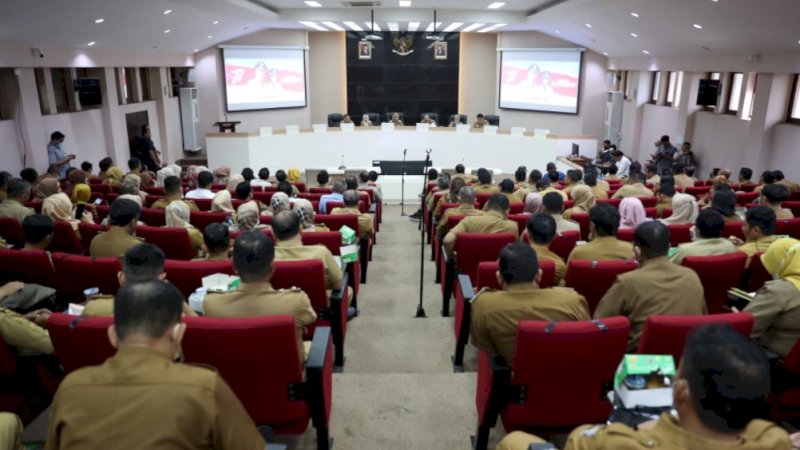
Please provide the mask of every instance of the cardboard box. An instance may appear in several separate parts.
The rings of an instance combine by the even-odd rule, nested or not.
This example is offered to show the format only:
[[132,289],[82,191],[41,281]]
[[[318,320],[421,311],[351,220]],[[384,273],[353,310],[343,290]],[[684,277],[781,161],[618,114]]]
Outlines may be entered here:
[[240,277],[221,273],[217,273],[202,278],[202,287],[206,288],[210,292],[228,292],[235,291],[240,285]]
[[[623,357],[615,375],[614,386],[615,394],[625,408],[633,408],[637,406],[656,407],[668,407],[672,405],[672,382],[676,373],[674,360],[671,355],[639,355],[631,354]],[[642,388],[634,388],[625,383],[628,376],[642,384]]]
[[356,231],[346,226],[342,226],[339,231],[340,231],[342,238],[342,245],[349,245],[355,243],[357,238]]
[[358,245],[348,245],[340,247],[340,256],[343,263],[347,262],[350,263],[354,263],[358,261]]

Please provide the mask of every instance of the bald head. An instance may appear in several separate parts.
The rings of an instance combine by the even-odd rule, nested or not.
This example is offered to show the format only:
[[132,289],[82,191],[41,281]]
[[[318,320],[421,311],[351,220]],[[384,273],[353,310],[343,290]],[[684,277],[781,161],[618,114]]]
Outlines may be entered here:
[[288,210],[282,210],[273,216],[271,226],[275,236],[278,241],[283,241],[291,239],[298,235],[300,231],[300,217],[292,211]]
[[343,201],[345,206],[349,208],[354,207],[359,207],[360,195],[357,190],[347,190],[343,195]]
[[659,257],[666,256],[670,248],[670,232],[668,227],[660,222],[656,221],[648,221],[638,226],[635,231],[634,238],[634,246],[640,249],[642,257],[646,259],[651,259]]

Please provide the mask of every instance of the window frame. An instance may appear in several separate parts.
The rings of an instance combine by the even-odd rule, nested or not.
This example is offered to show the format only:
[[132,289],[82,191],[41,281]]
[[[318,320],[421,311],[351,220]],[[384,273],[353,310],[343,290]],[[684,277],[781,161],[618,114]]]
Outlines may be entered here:
[[678,95],[677,91],[679,86],[679,72],[675,71],[669,71],[667,77],[667,89],[665,101],[665,106],[676,107],[677,103],[676,99]]
[[[728,84],[725,113],[731,115],[738,116],[740,111],[741,94],[742,88],[745,81],[743,72],[731,72],[729,78],[729,84]],[[737,75],[741,76],[736,93],[735,109],[731,107],[732,100],[734,92],[734,87],[736,84],[735,80]]]
[[787,113],[787,122],[792,123],[800,124],[800,108],[798,108],[798,113],[797,117],[793,117],[793,111],[795,107],[800,105],[800,74],[795,74],[793,79],[789,104],[789,107]]
[[652,78],[651,89],[651,93],[649,103],[656,105],[660,104],[659,103],[661,87],[661,71],[653,71]]

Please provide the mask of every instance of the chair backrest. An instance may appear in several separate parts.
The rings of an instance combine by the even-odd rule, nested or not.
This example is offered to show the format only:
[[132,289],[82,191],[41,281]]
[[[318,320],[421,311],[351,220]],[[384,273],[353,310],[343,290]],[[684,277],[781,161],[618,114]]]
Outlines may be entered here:
[[590,217],[588,212],[586,213],[573,213],[570,219],[576,222],[580,225],[580,240],[588,241],[589,237],[590,229]]
[[27,283],[35,283],[50,286],[55,285],[55,275],[49,253],[45,251],[25,251],[0,249],[0,278],[3,282],[14,281],[21,281]]
[[[300,193],[306,192],[307,188],[306,182],[298,181],[297,182],[290,183],[297,188],[299,194]],[[276,187],[276,192],[277,190],[277,185]]]
[[762,252],[754,254],[745,275],[747,282],[746,286],[742,287],[748,292],[756,292],[768,281],[773,279],[771,274],[765,268],[761,259]]
[[759,195],[759,193],[753,192],[736,192],[737,205],[745,205],[753,202]]
[[[554,325],[546,321],[523,321],[519,323],[512,385],[525,387],[525,400],[521,403],[510,402],[501,415],[506,429],[541,428],[571,428],[579,424],[605,422],[612,407],[605,396],[607,387],[613,380],[617,367],[626,351],[630,323],[626,317],[613,317],[595,321],[559,322]],[[592,370],[576,370],[575,361],[581,361],[580,366]]]
[[800,218],[795,218],[793,219],[782,219],[777,221],[775,235],[788,235],[796,239],[800,239]]
[[634,238],[635,230],[634,228],[619,228],[617,232],[616,238],[619,240],[629,242],[633,242]]
[[580,231],[576,230],[566,231],[557,233],[555,237],[549,246],[549,249],[566,261],[571,253],[580,237]]
[[343,214],[339,215],[321,214],[317,214],[315,217],[315,223],[325,224],[331,231],[338,231],[344,224],[358,233],[359,229],[358,216],[354,214]]
[[341,232],[337,231],[333,231],[329,232],[308,232],[300,234],[303,245],[315,245],[319,244],[323,245],[334,255],[339,255],[342,242]]
[[274,261],[275,266],[273,275],[270,282],[274,289],[289,289],[295,287],[304,291],[309,298],[313,307],[317,313],[328,306],[328,296],[325,285],[324,266],[321,260],[314,259],[312,260]]
[[97,192],[105,194],[111,192],[111,188],[109,185],[103,184],[90,184],[90,190],[93,192]]
[[212,223],[222,223],[231,214],[225,212],[192,211],[190,215],[190,223],[202,232],[206,226]]
[[[314,201],[319,202],[323,193],[305,192],[301,192],[298,194],[298,198],[302,198],[314,202]],[[327,188],[315,188],[311,187],[313,188],[309,188],[309,190],[318,189],[329,189]]]
[[331,113],[327,115],[327,126],[330,127],[339,127],[343,119],[343,114],[339,113]]
[[140,214],[140,220],[146,224],[151,227],[162,227],[166,225],[165,210],[163,209],[146,208],[142,208]]
[[688,187],[685,189],[685,193],[694,196],[698,198],[706,194],[711,190],[711,186],[694,186],[692,187]]
[[795,217],[800,217],[800,201],[785,201],[782,203],[782,207],[785,208],[790,209]]
[[642,204],[645,208],[650,207],[654,207],[656,204],[658,199],[654,196],[646,196],[644,197],[638,197],[638,198],[642,203]]
[[166,196],[166,192],[164,188],[162,187],[144,187],[140,190],[143,190],[145,192],[150,195],[159,196],[163,197]]
[[[41,214],[43,205],[43,201],[30,201],[25,203],[25,206],[33,209],[37,214]],[[98,194],[101,195],[103,194]]]
[[636,262],[631,260],[573,260],[569,262],[565,278],[565,286],[573,288],[580,294],[586,298],[590,312],[593,314],[603,296],[613,284],[619,274],[633,270],[638,267]]
[[701,315],[673,315],[651,316],[647,318],[637,352],[641,354],[668,354],[673,356],[676,366],[680,361],[688,334],[695,328],[702,325],[723,323],[729,325],[749,338],[754,322],[754,316],[747,312],[736,313]]
[[106,231],[107,227],[101,225],[95,224],[90,224],[82,221],[79,225],[79,231],[81,238],[81,242],[86,253],[90,247],[92,239],[101,231]]
[[48,251],[55,252],[61,252],[75,254],[79,255],[84,253],[84,247],[69,222],[58,220],[54,222],[54,228],[53,239],[48,247]]
[[231,260],[184,261],[180,260],[173,260],[167,259],[164,267],[166,275],[166,279],[176,286],[183,294],[187,298],[198,288],[202,286],[202,278],[206,276],[218,273],[222,273],[232,275],[235,273]]
[[167,259],[172,259],[189,260],[194,258],[196,254],[193,248],[188,234],[188,230],[184,228],[172,228],[148,226],[138,226],[136,230],[136,235],[142,238],[149,243],[158,246],[164,253]]
[[657,208],[655,207],[646,207],[645,210],[645,214],[647,218],[653,219],[657,218]]
[[451,115],[450,116],[450,123],[451,123],[457,119],[459,121],[456,123],[467,124],[467,115],[459,114],[453,114]]
[[67,373],[84,367],[102,364],[107,358],[112,356],[115,352],[108,339],[107,330],[113,322],[113,317],[82,317],[58,313],[54,313],[49,317],[47,326],[54,348],[54,352]]
[[[621,198],[610,198],[608,199],[596,199],[596,203],[598,204],[605,203],[610,205],[618,209],[621,202]],[[613,195],[610,191],[609,196]],[[567,208],[565,204],[565,209]]]
[[670,233],[670,245],[673,247],[677,247],[679,244],[693,241],[692,240],[692,232],[691,230],[694,225],[692,224],[669,224],[668,226]]
[[[502,289],[497,279],[496,273],[499,269],[498,261],[485,261],[479,263],[478,267],[476,288],[481,289],[485,287],[496,289]],[[538,262],[542,275],[539,284],[540,289],[554,286],[555,276],[555,263],[551,260],[539,260]]]
[[495,194],[488,192],[477,192],[476,195],[476,200],[479,205],[478,209],[482,209],[488,201],[490,197]]
[[499,116],[497,115],[485,115],[484,118],[490,125],[499,126],[500,120]]
[[0,235],[9,245],[13,245],[14,248],[23,248],[25,241],[23,229],[19,221],[15,218],[10,218],[2,217],[0,220]]
[[95,287],[99,288],[101,294],[110,295],[115,295],[119,287],[118,274],[121,270],[120,258],[110,257],[96,257],[76,255],[61,253],[54,253],[51,258],[55,272],[56,287],[60,296],[74,302],[81,302],[85,300],[83,293],[85,289]]
[[95,208],[97,213],[99,221],[103,221],[109,214],[110,208],[110,206],[106,205],[99,205]]
[[[328,201],[326,204],[326,208],[329,213],[335,208],[344,208],[344,203],[340,201]],[[360,213],[366,213],[367,209],[364,201],[360,201],[358,209]]]
[[477,284],[477,274],[478,264],[483,261],[496,261],[501,250],[507,245],[516,241],[516,236],[512,233],[497,233],[493,234],[483,233],[460,233],[457,238],[455,246],[456,258],[456,266],[460,273],[469,275],[472,284]]
[[521,235],[526,231],[527,223],[531,215],[522,213],[514,214],[513,213],[508,215],[508,219],[517,223],[518,229],[518,233]]
[[707,308],[709,314],[718,314],[725,311],[723,306],[727,300],[727,291],[733,287],[738,287],[744,273],[747,256],[745,253],[737,251],[729,254],[713,256],[688,256],[683,259],[681,264],[694,270],[698,275],[703,285]]
[[724,228],[722,234],[723,238],[724,237],[736,236],[743,241],[745,240],[743,229],[743,222],[737,221],[726,221],[724,224]]
[[[369,117],[370,122],[375,126],[379,126],[380,124],[380,116],[378,113],[370,112],[366,112],[368,113],[363,113],[365,114]],[[363,117],[363,114],[358,118],[359,125],[361,122],[361,117]]]
[[213,200],[214,199],[191,199],[197,206],[200,211],[210,211]]
[[148,194],[145,198],[144,207],[149,208],[157,201],[164,198],[164,196]]

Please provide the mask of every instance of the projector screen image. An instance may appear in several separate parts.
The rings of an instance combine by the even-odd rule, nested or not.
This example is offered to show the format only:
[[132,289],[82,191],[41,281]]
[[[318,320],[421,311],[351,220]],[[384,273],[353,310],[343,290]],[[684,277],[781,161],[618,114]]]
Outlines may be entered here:
[[306,107],[305,70],[304,49],[256,48],[258,47],[236,48],[223,48],[223,60],[225,75],[226,108],[228,112],[266,109],[300,107]]
[[577,114],[580,88],[581,52],[575,49],[566,49],[562,51],[545,50],[501,51],[500,95],[499,108]]

